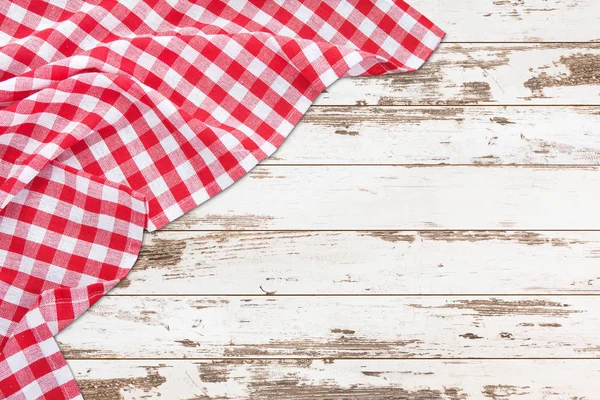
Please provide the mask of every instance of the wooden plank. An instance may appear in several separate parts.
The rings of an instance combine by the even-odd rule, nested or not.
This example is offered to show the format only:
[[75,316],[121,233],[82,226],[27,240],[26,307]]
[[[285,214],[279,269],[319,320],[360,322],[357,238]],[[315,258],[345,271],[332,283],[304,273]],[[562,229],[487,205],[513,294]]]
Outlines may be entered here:
[[548,106],[532,107],[521,106],[515,107],[458,106],[454,107],[365,107],[347,106],[327,107],[317,106],[310,109],[301,122],[275,155],[265,160],[265,164],[486,164],[600,164],[600,136],[597,132],[600,121],[600,107],[552,107]]
[[600,13],[597,2],[592,0],[499,0],[450,2],[442,0],[414,0],[408,2],[432,20],[448,33],[447,41],[490,41],[497,42],[508,41],[527,42],[550,41],[600,41],[600,32],[598,28]]
[[502,399],[538,400],[581,399],[595,399],[600,389],[600,363],[596,360],[477,360],[455,361],[427,360],[300,360],[206,361],[170,360],[70,360],[69,365],[74,372],[86,400],[130,400],[146,398],[201,399],[243,399],[266,400],[278,399],[297,400],[316,399],[425,400]]
[[593,296],[499,297],[468,296],[447,297],[443,296],[300,296],[208,297],[134,296],[126,298],[111,296],[103,299],[77,321],[56,337],[67,358],[216,358],[221,357],[244,358],[282,357],[315,358],[540,358],[566,357],[589,358],[600,357],[600,337],[597,332],[600,321],[600,297]]
[[355,166],[261,166],[256,168],[232,188],[173,222],[165,229],[202,229],[206,230],[255,229],[332,230],[347,229],[388,230],[457,230],[501,229],[536,230],[596,230],[600,228],[600,214],[595,212],[600,194],[600,176],[598,167],[565,168],[551,167],[491,167],[437,166],[433,167]]
[[[490,104],[494,105],[589,104],[600,104],[600,44],[442,44],[429,61],[416,73],[394,74],[365,78],[341,79],[320,96],[314,104],[323,105],[457,105]],[[600,29],[595,30],[600,34]]]
[[222,295],[231,294],[473,294],[513,294],[600,293],[598,262],[600,255],[600,232],[445,231],[287,232],[159,232],[145,235],[140,258],[129,275],[111,294],[117,295],[148,294]]

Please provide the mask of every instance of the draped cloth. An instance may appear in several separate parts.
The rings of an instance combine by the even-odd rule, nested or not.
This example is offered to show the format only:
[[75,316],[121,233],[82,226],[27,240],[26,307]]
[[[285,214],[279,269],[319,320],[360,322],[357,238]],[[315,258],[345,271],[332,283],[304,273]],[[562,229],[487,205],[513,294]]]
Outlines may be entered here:
[[139,254],[143,232],[157,230],[231,185],[278,148],[322,90],[343,76],[363,76],[415,71],[428,59],[445,34],[438,27],[402,0],[177,1],[173,0],[5,0],[0,2],[0,397],[11,399],[81,399],[80,391],[53,337],[126,276]]

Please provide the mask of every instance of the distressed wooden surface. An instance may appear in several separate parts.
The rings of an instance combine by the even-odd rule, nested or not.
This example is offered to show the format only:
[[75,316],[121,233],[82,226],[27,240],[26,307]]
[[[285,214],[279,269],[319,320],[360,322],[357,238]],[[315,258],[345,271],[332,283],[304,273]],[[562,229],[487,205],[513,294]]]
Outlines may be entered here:
[[426,15],[448,33],[446,41],[481,42],[538,42],[542,41],[563,42],[600,41],[600,30],[598,26],[600,11],[597,1],[593,0],[479,0],[459,1],[435,0],[417,0],[409,3]]
[[225,230],[248,229],[335,230],[352,229],[449,230],[462,229],[589,230],[600,229],[600,213],[595,212],[600,196],[600,168],[589,166],[574,168],[557,167],[441,166],[417,167],[389,166],[259,166],[229,189],[170,224],[163,229],[188,229]]
[[111,296],[95,305],[77,325],[77,329],[66,329],[56,337],[67,358],[232,358],[277,357],[318,358],[546,358],[557,357],[600,358],[598,330],[600,322],[600,298],[596,296],[451,296],[207,296],[136,296],[127,298]]
[[450,44],[444,43],[418,72],[364,78],[342,79],[331,86],[315,103],[319,105],[471,105],[478,104],[501,105],[511,104],[520,105],[572,105],[600,105],[600,44]]
[[592,106],[568,107],[542,106],[538,107],[516,106],[491,107],[485,106],[465,106],[443,107],[430,106],[378,107],[357,107],[353,106],[319,107],[312,107],[291,135],[271,158],[265,160],[264,164],[458,164],[466,165],[515,164],[525,165],[538,164],[563,164],[596,165],[600,163],[600,137],[597,133],[600,125],[600,107]]
[[110,295],[134,295],[147,294],[188,295],[267,294],[274,295],[297,294],[533,294],[600,293],[600,232],[466,231],[439,231],[283,232],[277,231],[247,232],[168,232],[160,231],[145,236],[141,254],[131,273]]
[[597,208],[600,188],[600,42],[600,8],[595,0],[487,0],[469,1],[423,0],[412,4],[449,33],[428,64],[416,73],[341,80],[325,91],[279,151],[239,183],[161,231],[146,236],[140,258],[129,278],[57,337],[87,400],[140,399],[373,399],[377,400],[552,399],[599,399],[600,387],[600,268],[600,217]]
[[419,360],[298,360],[236,360],[216,361],[154,360],[86,361],[72,360],[68,363],[76,375],[86,400],[112,400],[121,398],[129,400],[149,398],[196,399],[250,399],[261,400],[284,399],[296,400],[323,399],[418,400],[512,399],[530,400],[596,399],[600,389],[600,363],[596,360],[475,360],[453,361]]

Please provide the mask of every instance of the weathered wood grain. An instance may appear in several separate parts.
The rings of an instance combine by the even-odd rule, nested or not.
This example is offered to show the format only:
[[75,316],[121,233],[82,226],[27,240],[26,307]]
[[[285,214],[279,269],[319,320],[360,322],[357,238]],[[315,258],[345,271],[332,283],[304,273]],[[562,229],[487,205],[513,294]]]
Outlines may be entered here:
[[311,108],[294,131],[274,156],[265,160],[264,164],[483,164],[600,164],[600,136],[597,131],[600,124],[600,107],[591,106],[569,107],[537,107],[515,106],[501,107],[473,106],[437,107],[433,106],[417,107],[360,107],[350,106],[328,107],[318,106]]
[[595,212],[600,194],[600,170],[596,167],[567,168],[557,167],[482,167],[446,166],[421,167],[375,166],[261,166],[256,168],[231,189],[224,192],[170,224],[164,229],[194,229],[215,230],[248,229],[313,229],[426,230],[520,229],[529,230],[594,230],[600,228],[600,213]]
[[478,296],[358,296],[280,296],[196,297],[144,296],[122,297],[110,296],[101,300],[76,322],[56,337],[67,358],[209,358],[228,357],[241,358],[274,357],[321,358],[497,358],[600,357],[600,337],[597,332],[600,321],[600,298],[595,296],[486,297]]
[[203,295],[251,294],[505,294],[600,293],[600,232],[446,231],[282,232],[158,232],[145,236],[141,254],[131,273],[110,295],[138,294]]
[[207,361],[172,360],[70,360],[69,364],[75,375],[86,400],[130,400],[146,398],[187,399],[243,399],[266,400],[280,399],[295,400],[320,399],[421,400],[512,399],[526,400],[595,399],[600,389],[600,363],[596,360],[481,360],[450,361],[432,360],[300,360],[241,360]]
[[595,105],[600,104],[600,44],[442,44],[429,61],[417,72],[365,78],[341,79],[320,96],[314,104],[323,105],[462,105],[485,104],[499,105],[582,104]]
[[600,40],[600,33],[598,26],[600,11],[596,2],[592,0],[486,0],[453,2],[442,0],[414,0],[409,3],[428,17],[448,33],[447,40],[476,42],[485,41],[501,42],[506,41],[526,41],[530,42],[545,41],[581,41]]

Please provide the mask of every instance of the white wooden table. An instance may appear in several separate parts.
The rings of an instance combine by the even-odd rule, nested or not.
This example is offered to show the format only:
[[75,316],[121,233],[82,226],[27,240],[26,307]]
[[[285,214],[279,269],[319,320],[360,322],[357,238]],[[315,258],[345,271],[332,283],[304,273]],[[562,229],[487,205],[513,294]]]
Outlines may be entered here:
[[140,258],[128,279],[58,337],[86,399],[456,399],[600,399],[600,43],[600,5],[597,0],[413,0],[413,5],[448,31],[447,40],[419,73],[339,81],[319,98],[281,150],[234,186],[156,234],[147,234]]

